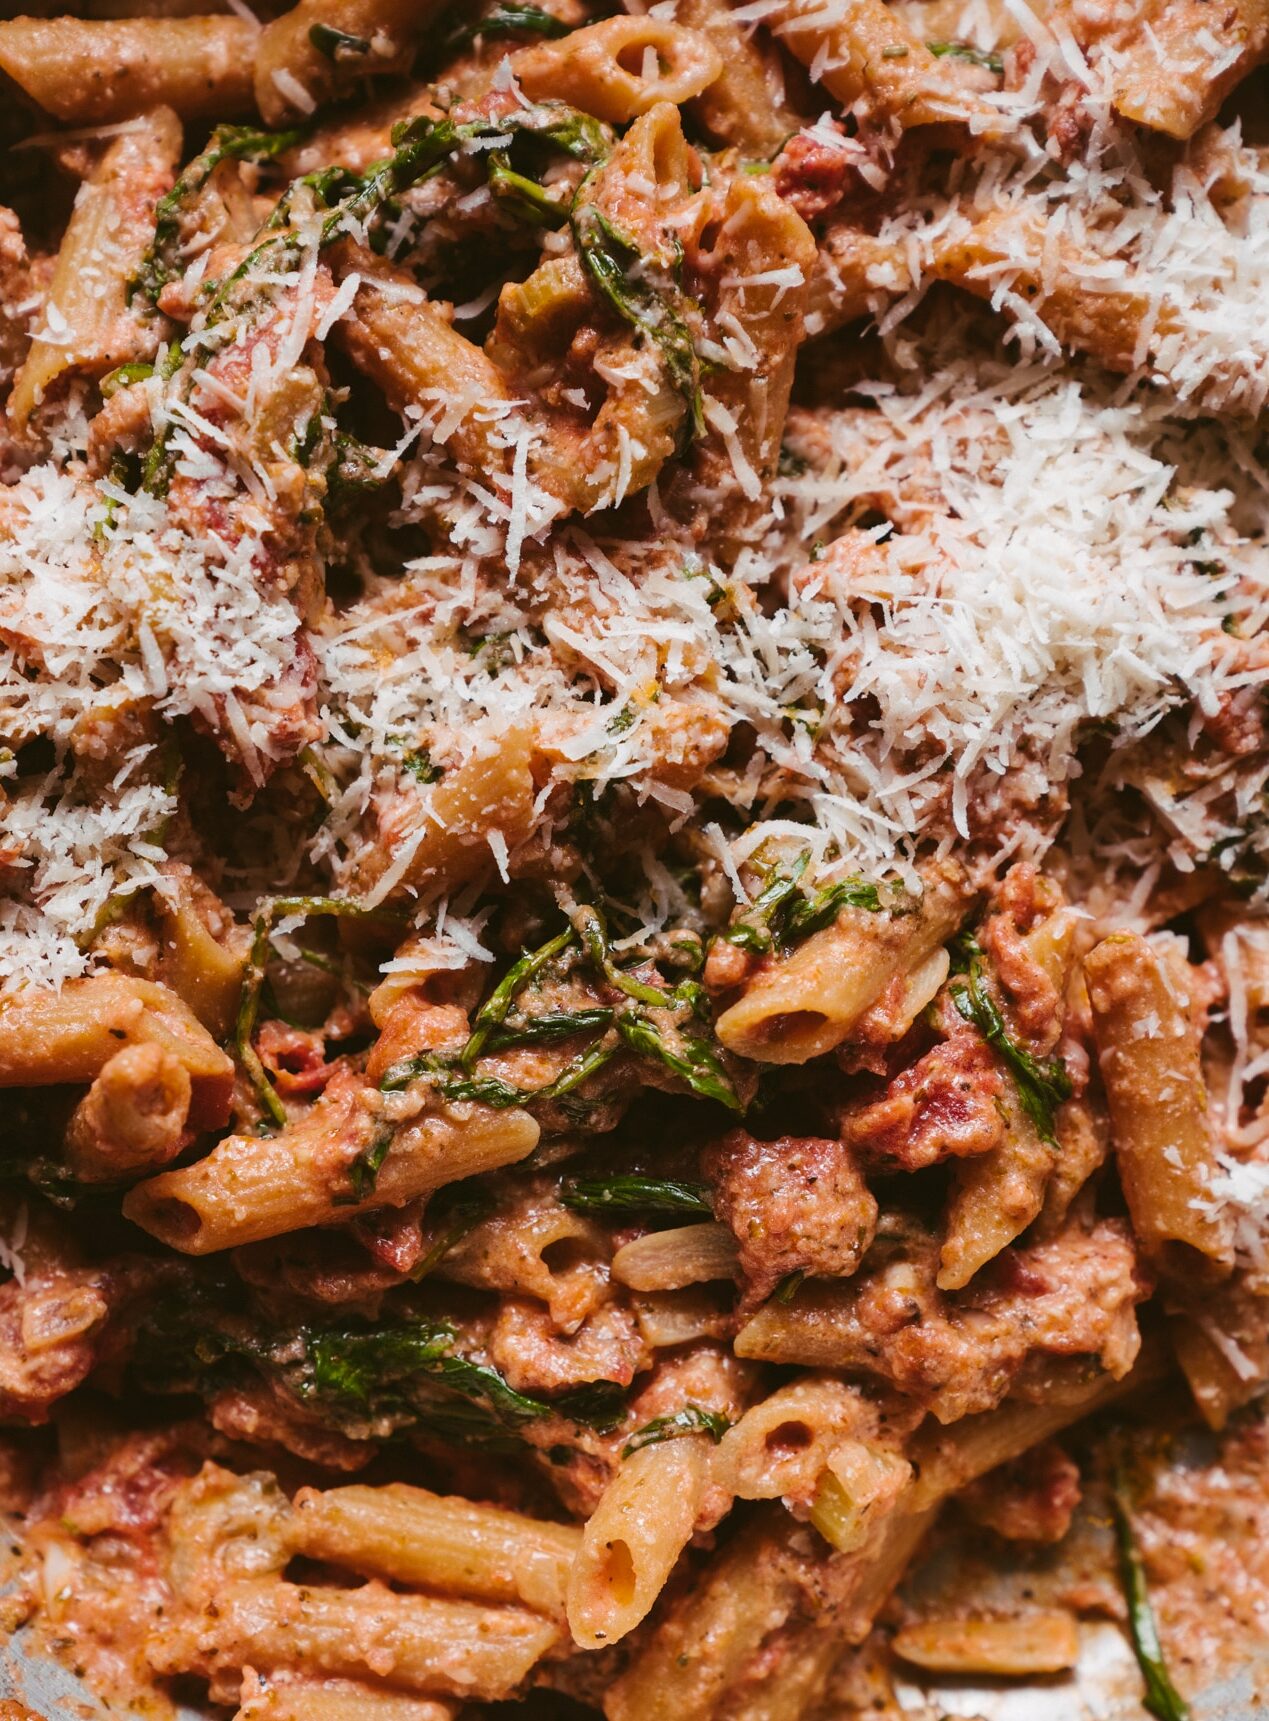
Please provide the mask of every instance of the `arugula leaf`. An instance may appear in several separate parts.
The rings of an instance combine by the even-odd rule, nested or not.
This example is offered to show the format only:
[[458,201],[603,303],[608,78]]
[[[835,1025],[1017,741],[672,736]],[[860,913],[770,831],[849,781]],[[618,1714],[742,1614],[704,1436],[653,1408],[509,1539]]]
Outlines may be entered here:
[[461,1076],[453,1074],[454,1065],[439,1054],[422,1052],[390,1066],[380,1081],[380,1091],[390,1092],[405,1089],[412,1081],[428,1076],[434,1078],[436,1088],[443,1098],[454,1101],[478,1101],[500,1111],[538,1101],[555,1100],[571,1092],[599,1070],[614,1056],[617,1048],[597,1040],[577,1056],[549,1083],[538,1089],[520,1089],[495,1077]]
[[599,910],[587,904],[573,913],[573,924],[587,954],[609,984],[637,1002],[663,1007],[674,1003],[672,995],[663,989],[642,981],[618,967],[610,949],[605,921]]
[[305,136],[305,127],[275,133],[249,126],[221,125],[214,130],[206,149],[190,163],[172,188],[156,202],[154,235],[129,286],[130,298],[139,293],[154,302],[165,284],[179,275],[178,258],[181,213],[186,202],[201,190],[217,167],[226,160],[269,159],[295,146]]
[[501,204],[531,224],[554,229],[564,225],[568,219],[568,210],[564,203],[551,196],[548,190],[536,181],[512,169],[506,151],[491,151],[488,156],[487,179],[490,190]]
[[674,288],[655,289],[643,276],[638,248],[593,204],[574,210],[572,228],[577,251],[596,289],[619,317],[658,345],[669,376],[688,406],[688,440],[705,434],[700,362],[684,312],[690,303]]
[[336,1329],[303,1333],[305,1353],[311,1370],[311,1392],[316,1395],[369,1406],[383,1386],[429,1368],[446,1354],[456,1337],[453,1329],[444,1323],[419,1321],[411,1326],[386,1327],[371,1331]]
[[712,1216],[713,1211],[707,1184],[688,1181],[647,1177],[635,1174],[585,1178],[575,1177],[564,1180],[559,1197],[562,1204],[576,1211],[589,1212],[635,1212],[694,1213]]
[[494,1028],[491,1032],[486,1043],[489,1050],[494,1051],[521,1044],[548,1043],[570,1038],[580,1033],[595,1030],[603,1031],[612,1024],[614,1011],[606,1006],[578,1010],[554,1012],[527,1017],[520,1021]]
[[602,1430],[621,1418],[617,1400],[625,1397],[620,1384],[604,1380],[571,1390],[552,1402],[520,1393],[493,1367],[452,1353],[457,1333],[446,1323],[421,1319],[409,1324],[367,1330],[331,1329],[303,1334],[311,1376],[311,1394],[374,1411],[386,1409],[415,1411],[424,1421],[436,1421],[436,1407],[428,1392],[437,1388],[481,1404],[500,1424],[513,1430],[526,1422],[557,1413]]
[[769,871],[757,899],[720,937],[755,954],[764,954],[774,949],[787,950],[833,922],[844,907],[860,908],[875,914],[883,908],[879,887],[856,876],[833,883],[808,896],[799,883],[811,860],[811,851],[806,849],[786,872],[775,866]]
[[531,34],[553,39],[569,34],[573,27],[537,6],[518,0],[502,0],[489,14],[454,31],[448,39],[447,46],[452,48],[470,45],[477,38],[488,40],[523,34]]
[[378,1173],[393,1142],[393,1133],[390,1128],[354,1159],[349,1168],[349,1180],[352,1191],[351,1199],[347,1201],[335,1197],[335,1205],[360,1204],[373,1194],[376,1186]]
[[610,1433],[624,1418],[626,1389],[619,1382],[602,1379],[569,1389],[546,1406],[551,1413],[560,1415],[577,1424],[590,1427],[601,1433]]
[[950,57],[963,60],[983,67],[998,75],[1003,72],[1003,59],[998,53],[980,49],[968,43],[947,41],[931,41],[926,44],[929,52],[937,58]]
[[[1035,1127],[1041,1139],[1054,1147],[1059,1147],[1055,1132],[1055,1111],[1073,1092],[1071,1080],[1060,1057],[1039,1060],[1009,1037],[999,1009],[983,987],[981,954],[970,957],[964,981],[951,984],[951,995],[961,1016],[973,1025],[1003,1058],[1009,1067],[1022,1109]],[[971,938],[974,950],[980,949]]]
[[312,26],[308,32],[310,44],[320,53],[333,62],[342,59],[364,57],[370,53],[372,44],[369,40],[343,31],[329,24],[317,23]]
[[682,1036],[683,1055],[675,1053],[666,1043],[659,1030],[648,1018],[632,1012],[617,1021],[617,1032],[631,1049],[643,1055],[655,1057],[687,1084],[690,1090],[700,1097],[715,1101],[734,1113],[742,1113],[744,1108],[711,1047],[701,1038]]
[[732,1425],[728,1416],[689,1404],[676,1412],[653,1419],[634,1433],[622,1450],[622,1457],[626,1458],[645,1447],[699,1432],[707,1432],[716,1445]]
[[531,952],[525,952],[511,967],[477,1013],[470,1036],[459,1058],[462,1067],[470,1069],[480,1054],[491,1032],[503,1023],[514,1001],[522,990],[553,960],[564,952],[574,941],[574,933],[571,927]]
[[1123,1466],[1116,1466],[1111,1492],[1119,1556],[1121,1579],[1127,1604],[1128,1620],[1134,1651],[1145,1682],[1144,1707],[1160,1721],[1190,1721],[1190,1707],[1175,1689],[1168,1671],[1150,1598],[1144,1566],[1132,1524],[1128,1483]]

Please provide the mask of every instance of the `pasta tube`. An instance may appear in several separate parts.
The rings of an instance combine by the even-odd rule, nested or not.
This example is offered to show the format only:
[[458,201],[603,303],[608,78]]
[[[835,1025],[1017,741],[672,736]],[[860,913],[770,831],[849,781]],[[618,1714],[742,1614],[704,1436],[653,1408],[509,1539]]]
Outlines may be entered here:
[[48,19],[21,17],[0,21],[0,67],[34,103],[55,119],[70,125],[94,125],[125,120],[163,103],[186,120],[230,118],[250,111],[252,104],[251,67],[259,32],[255,24],[235,16],[168,18],[145,17],[92,21],[67,16]]
[[694,1435],[644,1447],[625,1458],[584,1529],[569,1584],[566,1612],[574,1640],[581,1648],[595,1649],[616,1641],[633,1629],[650,1611],[691,1534],[708,1476],[709,1457],[706,1436]]
[[523,49],[512,57],[512,67],[523,91],[532,100],[562,100],[611,124],[628,124],[660,103],[680,104],[700,94],[718,78],[724,62],[706,35],[651,16],[621,15],[577,30],[561,40]]
[[520,1513],[396,1484],[382,1487],[351,1486],[327,1491],[304,1488],[294,1497],[295,1514],[288,1527],[288,1541],[294,1552],[394,1582],[492,1601],[516,1602],[550,1615],[562,1615],[569,1570],[582,1538],[574,1526],[536,1520]]
[[1099,1064],[1110,1110],[1114,1151],[1136,1238],[1147,1255],[1179,1275],[1232,1265],[1232,1217],[1214,1206],[1209,1188],[1217,1165],[1201,1062],[1201,1037],[1190,1012],[1188,966],[1134,933],[1116,933],[1099,944],[1085,960],[1084,968],[1092,1010]]
[[896,974],[914,969],[957,929],[970,899],[963,870],[949,861],[929,870],[922,895],[910,907],[873,912],[855,907],[844,910],[834,925],[813,935],[786,957],[770,960],[754,977],[739,1000],[718,1017],[717,1032],[720,1041],[737,1055],[769,1063],[803,1063],[840,1045]]
[[66,983],[58,993],[26,988],[0,998],[0,1087],[92,1083],[118,1051],[129,1045],[151,1044],[172,1056],[187,1071],[191,1086],[189,1122],[194,1129],[216,1129],[227,1121],[234,1076],[233,1064],[180,999],[164,985],[118,974],[103,974]]
[[399,1207],[444,1184],[523,1159],[539,1141],[538,1124],[521,1111],[496,1112],[468,1102],[446,1105],[387,1132],[389,1143],[359,1200],[350,1167],[373,1160],[386,1126],[376,1124],[362,1104],[363,1087],[355,1080],[336,1080],[307,1115],[272,1138],[233,1135],[220,1142],[202,1161],[137,1185],[124,1200],[124,1213],[135,1223],[185,1254],[207,1254],[309,1227],[346,1221],[360,1207]]

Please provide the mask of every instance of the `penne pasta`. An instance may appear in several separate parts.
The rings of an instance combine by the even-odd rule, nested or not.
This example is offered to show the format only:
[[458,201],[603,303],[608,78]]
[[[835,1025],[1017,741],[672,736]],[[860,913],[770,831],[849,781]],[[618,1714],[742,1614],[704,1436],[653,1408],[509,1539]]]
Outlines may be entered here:
[[568,1582],[567,1615],[573,1638],[582,1648],[597,1648],[624,1638],[650,1611],[691,1534],[708,1478],[707,1441],[697,1434],[686,1438],[646,1446],[626,1457],[586,1525]]
[[1097,1042],[1098,1060],[1106,1090],[1116,1160],[1135,1231],[1146,1253],[1162,1266],[1183,1275],[1199,1270],[1227,1269],[1232,1259],[1229,1220],[1212,1209],[1210,1188],[1216,1160],[1200,1059],[1200,1038],[1192,1018],[1189,967],[1136,934],[1122,933],[1106,938],[1087,957],[1084,965]]
[[213,1630],[195,1620],[172,1622],[157,1635],[149,1656],[157,1671],[188,1669],[219,1679],[247,1667],[297,1670],[375,1684],[377,1665],[390,1665],[392,1686],[403,1692],[497,1699],[510,1693],[557,1640],[558,1629],[540,1615],[516,1609],[496,1609],[465,1602],[398,1594],[375,1581],[351,1590],[295,1585],[276,1577],[230,1580],[219,1593]]
[[765,18],[777,37],[845,109],[860,104],[870,115],[905,128],[954,121],[969,122],[975,130],[992,131],[997,123],[992,109],[978,96],[975,79],[966,66],[939,60],[909,28],[898,11],[880,0],[848,0],[836,7],[825,7],[820,0],[782,0]]
[[699,95],[718,79],[724,62],[707,34],[647,16],[613,16],[573,32],[561,40],[520,50],[512,58],[512,68],[522,90],[532,100],[561,99],[612,124],[625,125],[664,103],[677,105]]
[[914,970],[956,930],[969,902],[963,874],[954,866],[943,866],[928,873],[920,899],[876,912],[846,908],[833,926],[810,937],[787,957],[772,960],[749,982],[741,998],[720,1015],[717,1025],[718,1038],[734,1053],[766,1063],[802,1063],[840,1044],[897,973]]
[[525,1515],[401,1485],[374,1488],[357,1486],[326,1490],[302,1489],[296,1496],[287,1540],[296,1553],[394,1583],[492,1601],[517,1602],[550,1616],[562,1615],[569,1573],[582,1537],[573,1526],[532,1519]]
[[1033,1612],[1014,1618],[931,1618],[900,1629],[894,1640],[894,1651],[901,1659],[926,1670],[944,1674],[968,1674],[1010,1678],[1059,1673],[1075,1666],[1079,1648],[1076,1620],[1069,1612]]
[[[463,1101],[394,1128],[376,1123],[361,1103],[361,1084],[335,1082],[308,1115],[271,1138],[237,1135],[226,1137],[201,1161],[138,1184],[125,1199],[124,1212],[135,1223],[183,1253],[200,1255],[233,1248],[311,1226],[345,1222],[358,1207],[401,1207],[439,1186],[525,1158],[538,1143],[539,1126],[523,1112],[497,1113]],[[360,1199],[349,1175],[360,1154],[371,1153],[386,1133],[391,1139]]]
[[408,70],[416,46],[441,8],[429,0],[303,0],[270,23],[261,32],[254,56],[254,94],[257,107],[267,124],[278,127],[309,117],[319,108],[351,92],[359,83]]
[[28,989],[0,997],[0,1087],[42,1087],[60,1083],[92,1083],[121,1049],[131,1045],[153,1045],[176,1060],[189,1075],[191,1093],[189,1120],[192,1128],[216,1129],[226,1122],[233,1080],[233,1064],[179,998],[164,985],[117,974],[103,974],[67,983],[59,993]]
[[74,126],[89,126],[124,121],[161,105],[172,109],[184,120],[233,117],[249,112],[252,104],[251,67],[259,32],[255,24],[235,16],[143,17],[88,21],[65,16],[46,19],[18,17],[0,21],[0,67],[28,98],[56,120]]
[[[171,184],[181,144],[181,124],[170,107],[159,107],[141,115],[127,131],[110,141],[79,194],[60,247],[44,310],[47,334],[37,334],[17,374],[7,408],[11,422],[20,433],[58,381],[82,371],[95,377],[133,357],[140,332],[128,314],[128,281],[139,264],[152,228],[154,203]],[[2,59],[4,24],[0,22],[0,55]]]

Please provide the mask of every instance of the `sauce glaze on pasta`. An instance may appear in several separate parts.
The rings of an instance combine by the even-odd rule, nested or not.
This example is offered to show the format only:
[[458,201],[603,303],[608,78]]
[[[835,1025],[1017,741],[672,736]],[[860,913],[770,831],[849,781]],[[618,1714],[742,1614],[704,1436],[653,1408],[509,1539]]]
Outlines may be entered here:
[[8,1622],[31,1619],[99,1690],[148,1704],[194,1688],[240,1721],[454,1721],[506,1700],[633,1721],[783,1721],[893,1712],[895,1670],[1052,1679],[1080,1653],[1075,1589],[1011,1614],[968,1592],[945,1614],[890,1597],[949,1497],[1003,1543],[1062,1543],[1085,1488],[1117,1521],[1130,1631],[1153,1714],[1177,1719],[1209,1666],[1157,1525],[1225,1535],[1236,1509],[1151,1479],[1140,1395],[1189,1393],[1244,1491],[1264,1453],[1252,1404],[1269,1378],[1269,950],[1265,898],[1269,158],[1266,1],[676,0],[610,14],[578,1],[301,0],[291,11],[104,5],[0,20],[6,143],[0,223],[0,372],[6,408],[0,512],[0,1479],[22,1551]]

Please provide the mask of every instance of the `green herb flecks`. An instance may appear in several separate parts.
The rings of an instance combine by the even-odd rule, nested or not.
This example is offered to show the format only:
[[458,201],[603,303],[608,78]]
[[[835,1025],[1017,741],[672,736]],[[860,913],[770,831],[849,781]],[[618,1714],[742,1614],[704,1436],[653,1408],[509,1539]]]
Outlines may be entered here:
[[376,1415],[386,1413],[409,1419],[411,1410],[429,1421],[428,1387],[480,1403],[503,1428],[514,1429],[530,1421],[558,1413],[582,1425],[606,1429],[619,1419],[623,1389],[615,1382],[595,1382],[548,1401],[515,1391],[496,1368],[454,1353],[456,1331],[445,1322],[419,1320],[409,1324],[369,1330],[333,1329],[306,1334],[307,1393]]
[[202,190],[220,163],[230,160],[266,160],[299,144],[306,132],[300,128],[275,133],[247,126],[223,125],[216,128],[205,150],[187,167],[170,190],[156,202],[154,236],[130,285],[130,296],[142,295],[154,304],[163,286],[180,274],[179,259],[182,213],[187,203]]
[[570,33],[572,27],[540,7],[515,0],[502,0],[486,16],[463,26],[452,33],[447,44],[451,48],[468,46],[477,39],[487,40],[522,35],[534,35],[553,40]]
[[929,52],[937,58],[949,57],[966,61],[985,68],[999,76],[1003,71],[1003,60],[999,53],[978,48],[969,43],[946,41],[931,41],[926,44]]
[[1190,1721],[1190,1707],[1175,1689],[1168,1671],[1150,1598],[1144,1566],[1132,1524],[1128,1483],[1122,1467],[1117,1467],[1112,1484],[1112,1500],[1116,1529],[1121,1579],[1127,1604],[1128,1622],[1134,1650],[1146,1687],[1144,1706],[1159,1721]]
[[349,1168],[349,1179],[352,1194],[346,1203],[336,1196],[335,1205],[359,1205],[365,1202],[375,1191],[379,1171],[392,1144],[393,1132],[388,1129],[355,1158]]
[[643,276],[646,266],[637,248],[596,206],[588,205],[573,213],[572,228],[578,252],[596,289],[620,318],[653,341],[659,349],[669,377],[687,405],[689,438],[703,436],[705,428],[700,362],[685,313],[691,308],[684,295],[670,281],[656,288]]
[[653,1419],[635,1432],[622,1450],[622,1457],[626,1458],[646,1447],[674,1439],[703,1432],[708,1434],[715,1444],[719,1443],[732,1424],[730,1419],[722,1413],[708,1411],[695,1405],[687,1405],[679,1411]]
[[618,1020],[618,1033],[629,1047],[641,1055],[656,1058],[683,1081],[699,1097],[711,1100],[738,1114],[744,1112],[743,1104],[729,1081],[720,1061],[706,1041],[693,1036],[681,1035],[681,1051],[675,1051],[661,1031],[648,1017],[630,1013]]
[[856,908],[872,913],[881,912],[883,905],[879,886],[857,877],[841,880],[808,894],[799,884],[810,863],[811,853],[807,849],[786,869],[771,867],[755,900],[720,937],[754,954],[788,950],[834,922],[844,908]]
[[1042,1140],[1057,1148],[1054,1113],[1073,1091],[1071,1081],[1061,1058],[1037,1059],[1008,1035],[1001,1012],[984,987],[982,952],[974,939],[960,941],[961,958],[968,947],[970,952],[963,979],[953,983],[949,989],[960,1015],[974,1026],[1008,1064],[1021,1107]]
[[559,1198],[564,1206],[583,1212],[689,1213],[711,1217],[713,1212],[707,1185],[684,1180],[657,1178],[632,1174],[624,1175],[568,1178],[562,1185]]
[[477,1013],[470,1036],[460,1055],[460,1064],[469,1070],[475,1063],[492,1031],[504,1023],[514,1001],[528,984],[552,961],[563,953],[575,941],[571,927],[545,943],[535,951],[524,953],[510,968]]
[[311,45],[325,57],[333,62],[362,58],[370,53],[372,45],[369,40],[340,30],[329,24],[319,23],[311,27],[308,34]]

